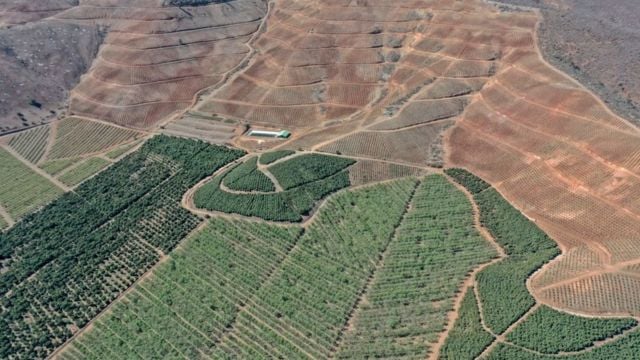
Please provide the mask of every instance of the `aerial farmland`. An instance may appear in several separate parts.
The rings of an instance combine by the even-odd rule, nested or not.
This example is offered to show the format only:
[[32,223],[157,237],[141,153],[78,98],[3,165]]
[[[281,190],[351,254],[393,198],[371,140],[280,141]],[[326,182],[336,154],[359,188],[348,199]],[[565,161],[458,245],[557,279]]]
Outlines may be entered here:
[[[0,99],[0,359],[493,359],[639,359],[640,341],[640,131],[636,108],[639,77],[628,69],[640,69],[639,58],[630,57],[639,26],[619,6],[576,1],[482,0],[60,0],[38,3],[12,0],[0,2],[0,82],[7,85]],[[627,4],[629,14],[640,14],[640,4]],[[607,56],[616,57],[606,69]]]

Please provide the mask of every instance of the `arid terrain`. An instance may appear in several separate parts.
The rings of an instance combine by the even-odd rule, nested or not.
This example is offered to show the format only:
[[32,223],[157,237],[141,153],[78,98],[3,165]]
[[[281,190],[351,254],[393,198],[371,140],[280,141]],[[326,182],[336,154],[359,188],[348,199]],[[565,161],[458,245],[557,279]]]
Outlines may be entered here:
[[[0,83],[6,83],[0,99],[0,152],[4,186],[0,193],[0,303],[2,310],[0,357],[16,358],[195,358],[351,358],[358,357],[456,359],[629,358],[640,341],[640,157],[639,6],[628,0],[610,7],[594,1],[370,0],[87,0],[34,3],[0,0]],[[250,136],[253,130],[289,131],[283,138]],[[559,335],[550,340],[549,326]]]
[[549,0],[545,1],[529,0],[500,0],[500,2],[520,5],[540,9],[543,17],[539,33],[540,47],[545,58],[561,70],[570,75],[595,92],[609,106],[620,115],[627,118],[636,124],[640,123],[640,87],[637,81],[637,74],[640,70],[640,14],[637,9],[637,2],[633,0],[624,0],[606,3],[595,0]]

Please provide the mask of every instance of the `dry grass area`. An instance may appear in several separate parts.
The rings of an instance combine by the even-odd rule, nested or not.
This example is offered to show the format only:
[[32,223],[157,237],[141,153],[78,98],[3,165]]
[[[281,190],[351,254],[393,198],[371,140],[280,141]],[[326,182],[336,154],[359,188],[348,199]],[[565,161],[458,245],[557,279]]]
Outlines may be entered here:
[[[502,57],[495,74],[472,100],[450,134],[448,145],[450,165],[466,167],[494,185],[508,199],[561,245],[563,254],[532,277],[529,288],[540,302],[579,313],[595,314],[640,315],[640,302],[637,296],[640,283],[639,263],[640,205],[637,200],[640,187],[640,132],[626,121],[610,112],[602,102],[585,89],[544,62],[534,42],[501,48]],[[459,15],[465,23],[470,23],[476,15]],[[504,31],[505,38],[515,36],[516,32]],[[459,38],[458,32],[452,31],[448,37]],[[505,18],[500,24],[509,25],[513,21]],[[533,26],[525,31],[534,35]]]
[[165,6],[162,1],[83,1],[77,6],[54,16],[58,21],[109,26],[109,32],[92,67],[70,95],[70,113],[103,120],[132,128],[148,129],[178,112],[186,110],[192,103],[197,93],[224,80],[225,74],[240,64],[251,50],[247,44],[266,13],[266,4],[257,0],[237,0],[194,7]]

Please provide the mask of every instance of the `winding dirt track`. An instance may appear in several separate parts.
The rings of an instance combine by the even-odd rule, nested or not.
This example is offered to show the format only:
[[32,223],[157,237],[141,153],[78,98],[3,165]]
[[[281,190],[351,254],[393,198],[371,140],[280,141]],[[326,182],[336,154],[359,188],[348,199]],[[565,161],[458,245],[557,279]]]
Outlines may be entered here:
[[582,314],[617,315],[639,315],[640,303],[635,295],[640,287],[640,278],[634,266],[640,262],[640,207],[636,201],[640,187],[640,164],[635,158],[640,152],[640,133],[625,120],[616,116],[594,95],[569,77],[555,70],[544,61],[535,41],[531,47],[505,51],[500,69],[468,106],[449,136],[449,165],[467,167],[491,183],[511,202],[558,242],[564,254],[537,272],[529,282],[529,287],[538,301],[565,310]]
[[[71,111],[130,127],[153,128],[194,104],[197,111],[219,114],[254,124],[291,128],[296,136],[279,147],[333,152],[359,159],[374,159],[429,168],[425,161],[444,145],[447,165],[467,168],[492,184],[502,195],[558,242],[563,254],[532,276],[527,285],[537,301],[572,313],[615,316],[640,315],[640,202],[640,131],[613,113],[595,95],[572,79],[550,66],[541,56],[535,35],[541,16],[534,12],[502,12],[479,0],[403,0],[391,7],[383,0],[330,0],[319,2],[304,0],[275,0],[268,9],[254,10],[248,18],[199,27],[198,20],[174,9],[113,7],[114,17],[103,17],[103,9],[88,6],[56,14],[57,21],[108,23],[113,31],[90,73],[72,94]],[[203,182],[185,194],[182,205],[200,215],[232,216],[195,210],[191,196]],[[197,15],[215,14],[224,4],[193,11]],[[463,285],[470,288],[477,269]],[[489,242],[491,235],[477,227]],[[452,325],[457,315],[454,310],[449,319]],[[446,337],[445,332],[438,341],[438,349]],[[197,73],[186,73],[195,66]],[[171,20],[161,19],[169,13]]]

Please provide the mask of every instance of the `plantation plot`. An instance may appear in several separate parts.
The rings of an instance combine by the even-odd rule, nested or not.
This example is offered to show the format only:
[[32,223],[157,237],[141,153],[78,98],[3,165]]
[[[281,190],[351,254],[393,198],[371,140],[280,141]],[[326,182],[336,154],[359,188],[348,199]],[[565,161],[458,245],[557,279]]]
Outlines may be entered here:
[[476,359],[482,352],[495,338],[482,327],[482,321],[478,304],[473,288],[469,288],[466,293],[462,301],[458,314],[458,319],[449,333],[445,343],[440,351],[439,359],[449,359],[453,360],[462,359]]
[[269,170],[277,179],[281,186],[285,189],[290,189],[331,176],[356,162],[354,160],[318,154],[310,154],[295,157],[290,160],[276,164],[270,167]]
[[51,160],[41,164],[39,167],[49,174],[54,176],[58,174],[72,165],[76,163],[81,159],[77,158],[71,158],[69,159]]
[[428,124],[413,128],[394,131],[362,131],[348,136],[320,148],[321,151],[340,154],[387,160],[419,165],[426,165],[439,158],[440,145],[442,140],[441,133],[454,122],[446,121],[433,124]]
[[[133,348],[143,358],[162,356],[213,357],[265,358],[280,355],[291,358],[328,355],[352,307],[374,267],[375,261],[391,239],[415,185],[414,181],[402,181],[340,194],[331,199],[314,224],[303,233],[300,227],[284,227],[250,222],[213,219],[206,228],[193,236],[148,278],[134,287],[133,291],[115,304],[112,311],[97,319],[95,326],[85,332],[67,347],[62,355],[90,357],[94,354],[124,358],[131,356]],[[114,342],[122,345],[113,347]]]
[[139,132],[121,128],[97,122],[70,117],[63,120],[57,124],[57,131],[48,159],[56,159],[76,157],[82,155],[102,152],[117,145],[134,140],[141,135]]
[[237,166],[226,175],[223,180],[223,184],[228,188],[234,190],[248,192],[254,191],[263,192],[272,192],[276,190],[275,186],[265,174],[257,168],[258,157],[254,157],[249,160]]
[[28,167],[4,149],[0,148],[0,185],[0,205],[14,218],[19,218],[58,197],[64,191],[47,179]]
[[237,124],[234,122],[223,122],[222,119],[214,119],[211,117],[205,117],[197,115],[187,115],[177,120],[171,122],[162,128],[162,132],[169,135],[203,140],[215,144],[222,144],[229,143],[237,133]]
[[[171,259],[157,268],[151,277],[136,285],[135,289],[116,305],[110,313],[98,319],[93,329],[84,333],[67,348],[64,354],[81,354],[88,357],[97,352],[110,357],[126,358],[134,351],[144,357],[153,358],[160,354],[173,353],[195,358],[204,355],[210,356],[216,343],[233,323],[240,309],[238,304],[250,301],[253,292],[259,289],[272,271],[279,266],[299,238],[302,229],[294,227],[287,228],[247,222],[212,219],[206,227],[187,240],[180,249],[173,253]],[[135,326],[141,322],[146,325],[141,328]],[[120,342],[121,346],[112,346]],[[157,336],[159,330],[164,330]]]
[[[461,169],[447,169],[447,173],[472,192],[479,206],[481,222],[505,251],[508,257],[484,269],[477,276],[478,298],[473,297],[481,307],[481,312],[468,303],[472,297],[467,293],[457,320],[441,352],[441,358],[465,358],[463,354],[476,355],[482,353],[489,359],[551,359],[546,354],[570,358],[591,359],[632,358],[630,349],[639,345],[637,323],[635,319],[610,319],[588,318],[561,312],[543,306],[533,307],[537,302],[529,293],[526,283],[528,277],[541,266],[552,259],[558,252],[553,242],[531,222],[525,218],[484,181]],[[596,343],[607,340],[608,344],[594,347]],[[615,338],[628,331],[632,331],[630,335]],[[487,348],[491,342],[497,342],[493,348]],[[481,326],[477,326],[479,317]]]
[[[203,209],[230,213],[276,221],[300,221],[309,214],[317,202],[332,193],[350,185],[349,174],[345,168],[353,164],[354,160],[319,154],[305,154],[267,165],[266,170],[273,178],[258,168],[257,161],[255,157],[225,173],[217,176],[196,191],[193,200],[196,207]],[[275,157],[291,155],[287,153],[280,153]],[[281,188],[276,191],[275,180]]]
[[64,183],[70,186],[76,185],[103,169],[111,163],[110,161],[99,157],[93,157],[84,161],[70,170],[61,175],[59,179]]
[[547,307],[541,307],[512,332],[508,334],[507,339],[514,344],[546,354],[552,354],[561,352],[576,351],[592,346],[595,342],[603,340],[619,334],[637,325],[637,321],[633,319],[612,319],[608,320],[584,318],[556,311]]
[[337,352],[337,358],[384,357],[425,358],[447,322],[447,313],[453,309],[453,298],[466,275],[479,264],[489,261],[496,254],[490,244],[474,229],[472,207],[466,197],[442,176],[434,175],[426,178],[417,189],[406,214],[384,256],[383,263],[375,274],[370,289],[365,293],[363,303],[357,310],[351,326],[346,330]]
[[43,358],[101,311],[154,264],[200,223],[200,219],[180,206],[182,194],[212,171],[241,156],[240,151],[214,146],[201,142],[159,136],[150,140],[140,149],[47,206],[41,211],[26,218],[0,236],[0,258],[4,266],[0,278],[0,303],[3,309],[0,321],[0,357]]
[[[302,357],[312,354],[317,357],[327,357],[334,343],[368,277],[374,269],[375,261],[390,241],[395,227],[399,222],[414,185],[413,181],[403,181],[387,185],[375,186],[351,192],[346,192],[331,198],[316,220],[306,232],[288,258],[268,282],[255,294],[255,298],[238,317],[236,325],[220,345],[221,351],[243,356],[274,356],[279,353],[286,357]],[[270,344],[265,349],[259,344]]]
[[360,160],[349,168],[349,174],[351,185],[359,185],[405,177],[425,175],[428,171],[423,169],[391,163],[371,160]]
[[35,164],[41,159],[45,152],[49,140],[50,130],[50,125],[42,126],[22,132],[10,139],[9,144],[12,148],[24,158]]
[[291,150],[279,150],[277,151],[273,151],[261,154],[259,159],[259,163],[262,165],[267,165],[287,156],[293,155],[295,152]]

